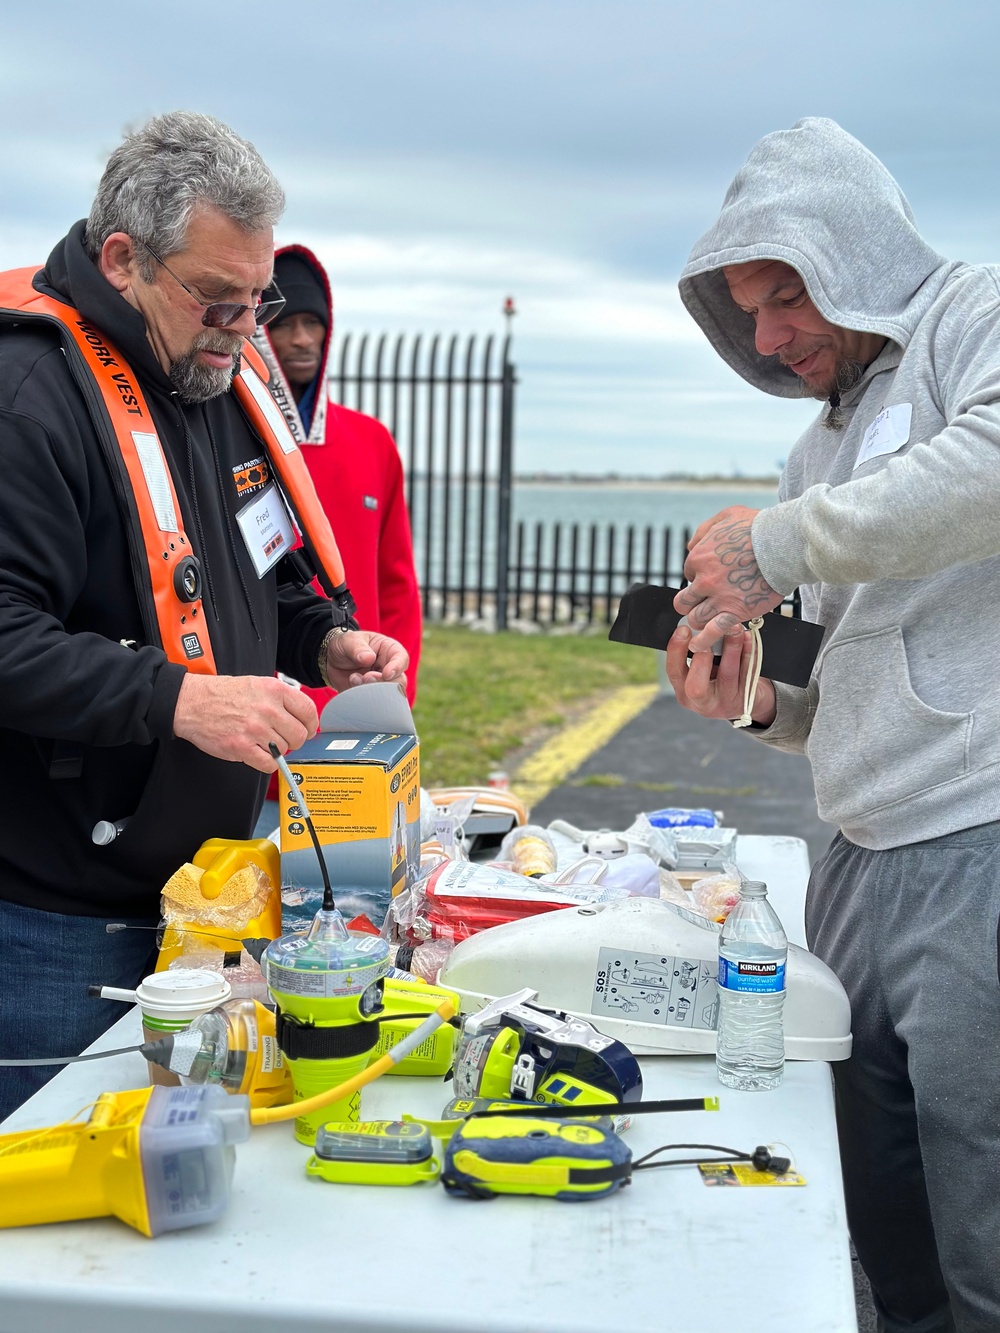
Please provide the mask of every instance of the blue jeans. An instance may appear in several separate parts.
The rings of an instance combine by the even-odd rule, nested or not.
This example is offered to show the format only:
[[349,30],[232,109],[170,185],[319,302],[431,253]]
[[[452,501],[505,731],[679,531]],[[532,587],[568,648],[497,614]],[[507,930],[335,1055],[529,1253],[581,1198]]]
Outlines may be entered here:
[[[24,1058],[78,1054],[126,1012],[122,1003],[88,997],[87,987],[92,984],[131,988],[154,969],[157,951],[155,931],[147,929],[106,933],[106,919],[50,913],[0,901],[0,1058]],[[0,1121],[59,1072],[60,1065],[0,1069]],[[131,925],[156,926],[157,919],[118,918]]]

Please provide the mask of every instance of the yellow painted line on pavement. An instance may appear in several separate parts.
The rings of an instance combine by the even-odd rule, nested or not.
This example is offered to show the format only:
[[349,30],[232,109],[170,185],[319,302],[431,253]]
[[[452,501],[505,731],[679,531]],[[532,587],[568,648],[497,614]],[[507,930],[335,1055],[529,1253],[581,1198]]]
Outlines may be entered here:
[[512,790],[529,806],[535,805],[583,764],[585,760],[611,740],[624,726],[647,708],[657,696],[660,688],[655,684],[624,686],[608,696],[580,720],[543,745],[540,750],[525,761],[511,780]]

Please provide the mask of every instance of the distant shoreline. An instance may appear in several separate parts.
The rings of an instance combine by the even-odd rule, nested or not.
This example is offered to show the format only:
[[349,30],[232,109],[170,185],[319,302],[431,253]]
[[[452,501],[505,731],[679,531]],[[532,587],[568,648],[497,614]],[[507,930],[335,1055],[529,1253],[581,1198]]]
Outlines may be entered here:
[[779,478],[667,478],[559,476],[514,477],[514,485],[520,488],[566,487],[589,489],[687,491],[757,490],[776,491],[779,484]]

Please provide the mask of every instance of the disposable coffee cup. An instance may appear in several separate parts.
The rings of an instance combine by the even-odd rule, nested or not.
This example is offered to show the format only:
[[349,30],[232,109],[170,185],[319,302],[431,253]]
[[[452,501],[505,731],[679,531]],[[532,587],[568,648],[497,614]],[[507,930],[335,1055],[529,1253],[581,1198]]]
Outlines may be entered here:
[[[145,978],[135,992],[141,1013],[144,1041],[153,1041],[185,1029],[197,1018],[228,1000],[231,995],[231,985],[218,972],[207,969],[168,969]],[[166,1086],[178,1086],[181,1080],[173,1072],[147,1062],[151,1084]]]

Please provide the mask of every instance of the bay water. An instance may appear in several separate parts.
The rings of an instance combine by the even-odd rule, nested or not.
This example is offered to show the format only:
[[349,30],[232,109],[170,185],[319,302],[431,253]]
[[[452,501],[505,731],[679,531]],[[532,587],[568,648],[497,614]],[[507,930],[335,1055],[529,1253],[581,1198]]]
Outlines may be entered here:
[[[712,484],[603,480],[589,482],[515,482],[512,489],[511,558],[517,556],[518,524],[524,524],[522,556],[526,564],[547,563],[553,556],[556,525],[561,527],[561,562],[567,558],[573,525],[577,525],[581,560],[589,549],[592,525],[596,530],[597,560],[606,565],[610,529],[614,528],[616,561],[625,547],[627,528],[633,527],[637,562],[649,527],[653,530],[651,546],[654,566],[662,565],[663,529],[671,529],[671,568],[680,566],[684,529],[694,530],[703,520],[734,504],[760,509],[777,503],[777,487],[750,483]],[[490,585],[494,577],[497,536],[497,486],[491,481],[481,490],[474,486],[463,496],[459,483],[434,482],[429,495],[421,477],[416,478],[410,508],[418,576],[423,586],[441,587],[444,567],[447,563],[449,587]],[[541,525],[541,543],[538,549],[538,526]],[[460,553],[465,548],[464,572]]]

